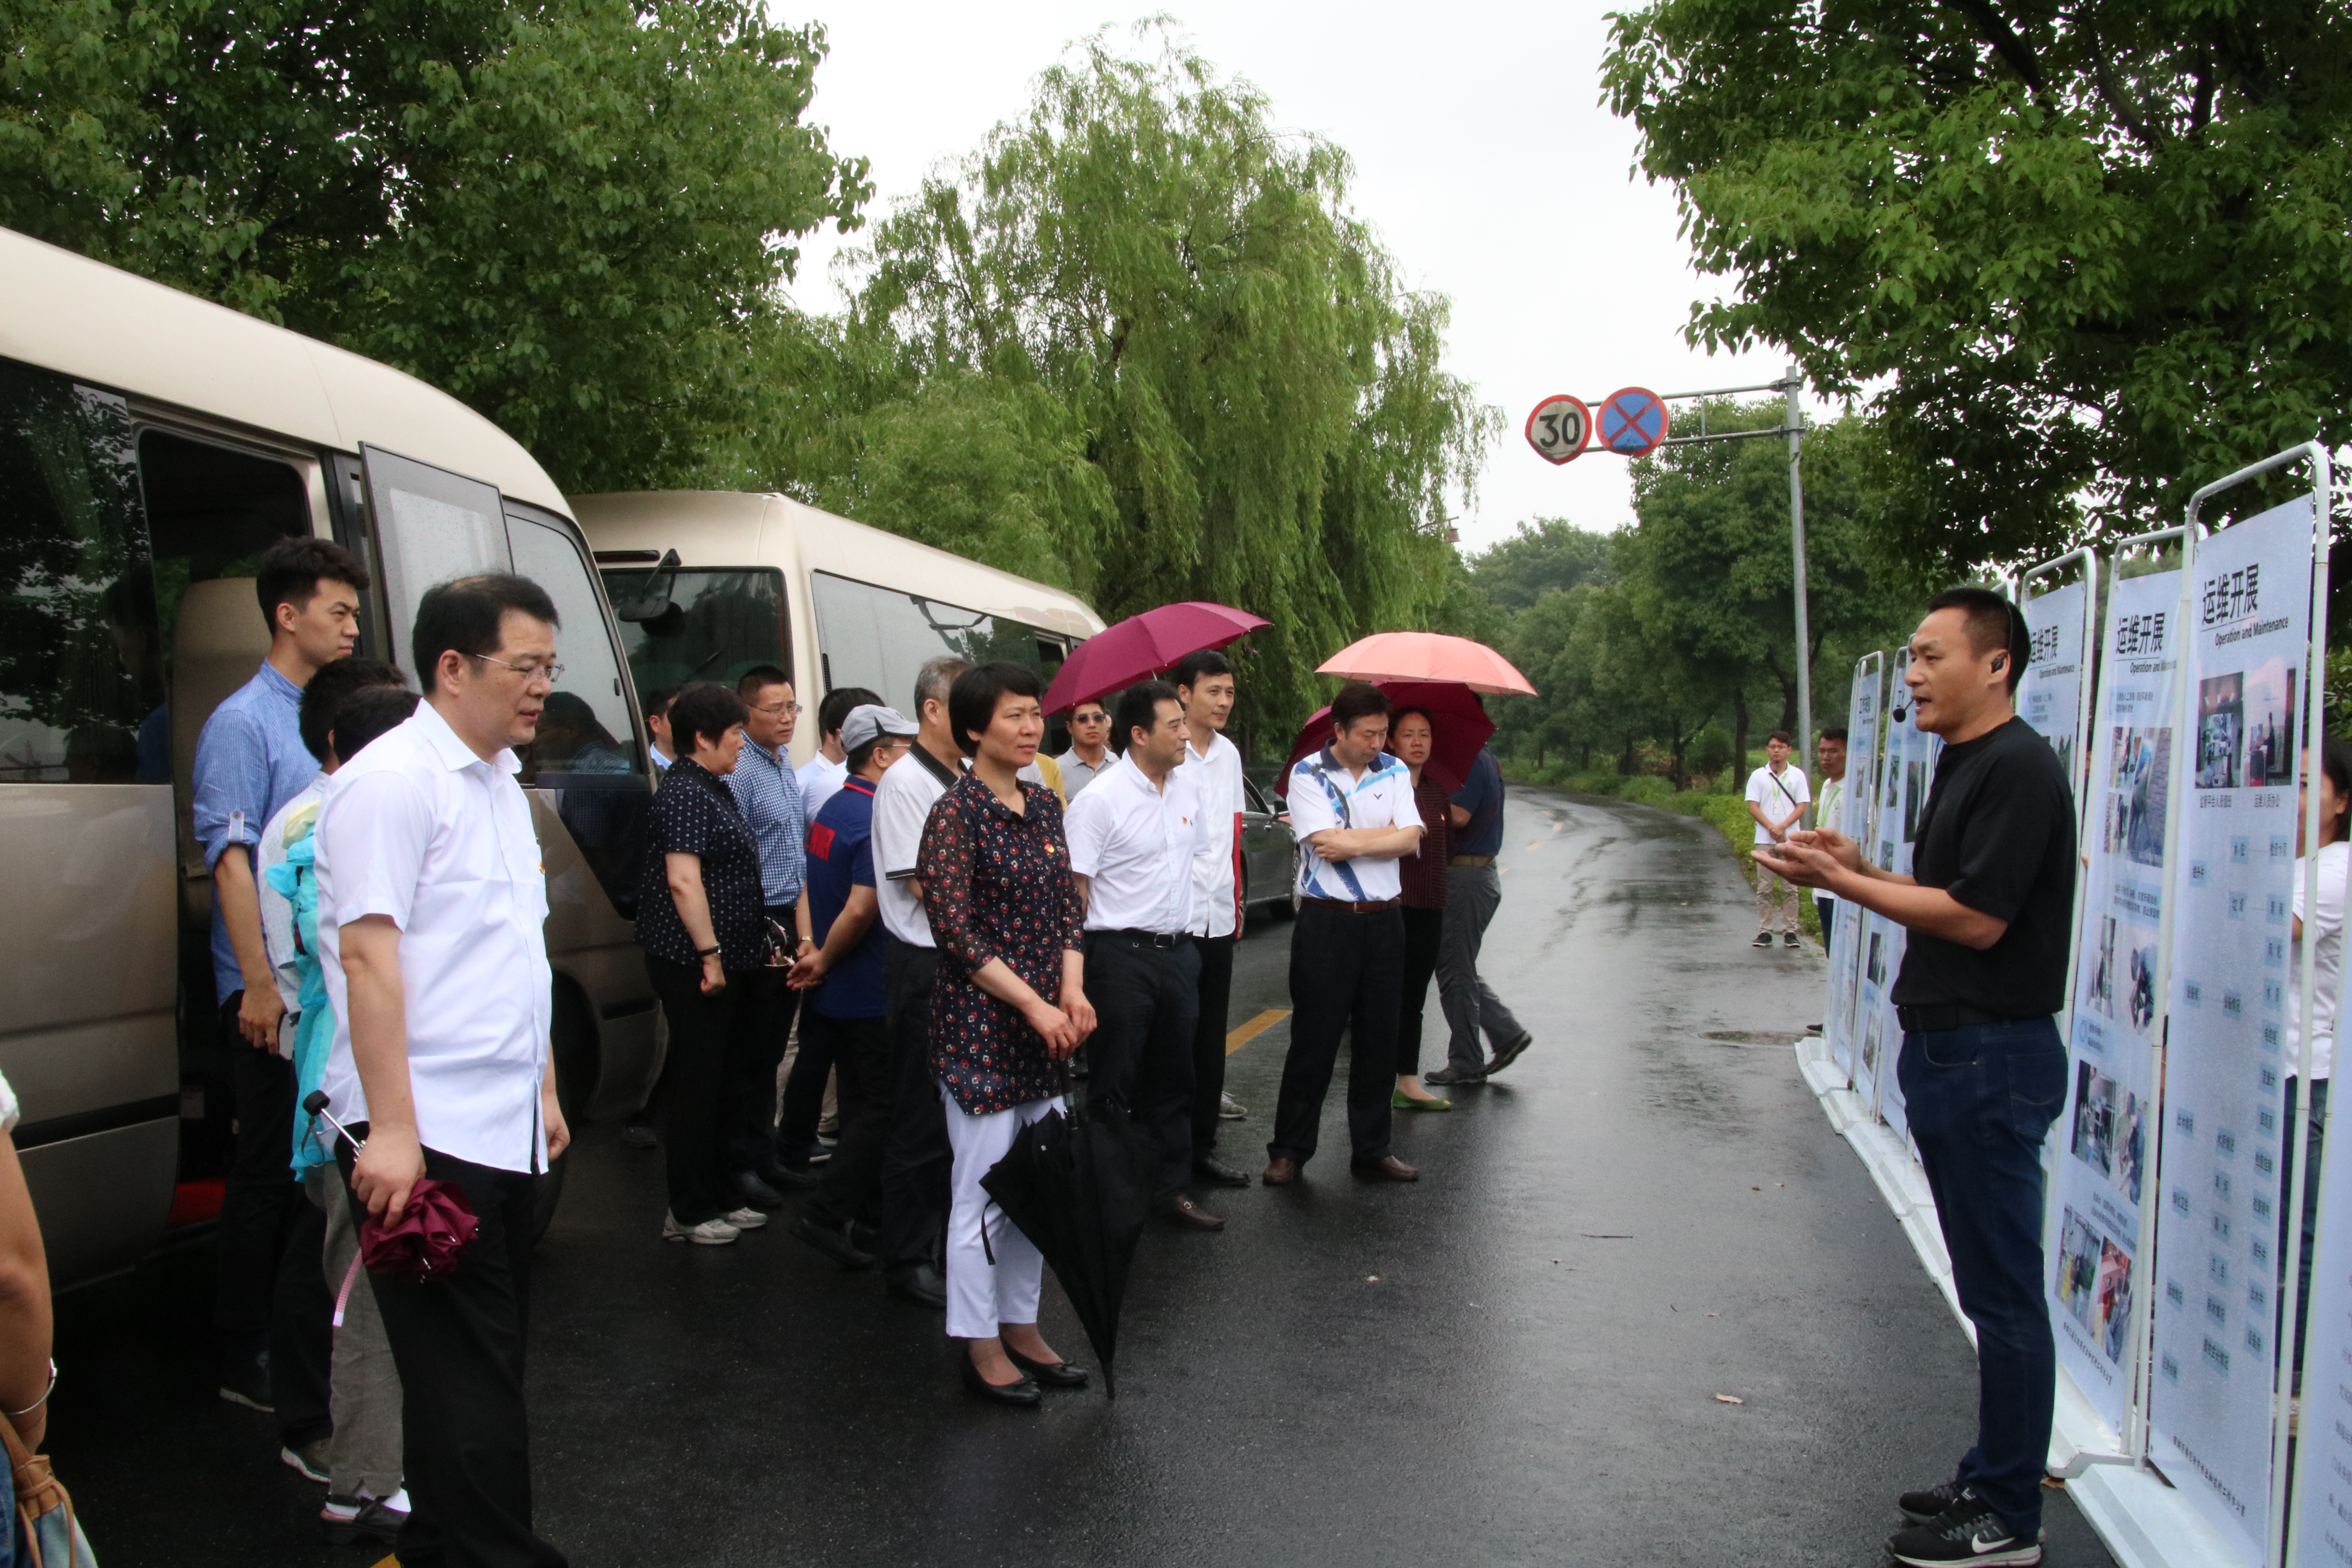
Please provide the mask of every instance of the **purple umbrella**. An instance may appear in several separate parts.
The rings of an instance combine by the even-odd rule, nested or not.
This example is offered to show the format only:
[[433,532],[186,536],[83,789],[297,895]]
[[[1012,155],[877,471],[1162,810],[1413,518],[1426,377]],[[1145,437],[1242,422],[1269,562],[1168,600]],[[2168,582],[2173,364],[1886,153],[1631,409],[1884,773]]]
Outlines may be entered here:
[[1192,651],[1221,648],[1270,622],[1243,611],[1207,602],[1185,602],[1157,607],[1127,618],[1080,644],[1058,671],[1045,694],[1043,710],[1049,714],[1070,710],[1082,702],[1097,700],[1141,680],[1158,676]]

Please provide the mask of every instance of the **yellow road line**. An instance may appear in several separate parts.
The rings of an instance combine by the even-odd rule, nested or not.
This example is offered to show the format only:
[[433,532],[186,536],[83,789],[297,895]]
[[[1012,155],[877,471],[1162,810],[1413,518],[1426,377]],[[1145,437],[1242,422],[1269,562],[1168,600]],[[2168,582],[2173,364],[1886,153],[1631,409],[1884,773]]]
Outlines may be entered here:
[[1259,1014],[1241,1026],[1230,1031],[1226,1037],[1225,1048],[1227,1056],[1234,1053],[1276,1023],[1290,1016],[1289,1009],[1269,1009]]

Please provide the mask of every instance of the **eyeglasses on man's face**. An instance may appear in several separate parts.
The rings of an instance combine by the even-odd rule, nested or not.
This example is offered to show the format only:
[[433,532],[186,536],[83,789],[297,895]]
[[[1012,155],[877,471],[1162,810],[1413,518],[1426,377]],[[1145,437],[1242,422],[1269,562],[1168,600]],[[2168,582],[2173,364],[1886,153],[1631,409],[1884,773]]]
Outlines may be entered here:
[[773,717],[779,717],[788,713],[797,716],[804,711],[803,706],[794,701],[779,701],[771,703],[755,705],[751,708],[752,711]]
[[527,685],[543,678],[551,686],[560,682],[566,667],[559,662],[526,658],[520,662],[509,661],[488,655],[473,656],[486,662],[498,665],[520,675]]

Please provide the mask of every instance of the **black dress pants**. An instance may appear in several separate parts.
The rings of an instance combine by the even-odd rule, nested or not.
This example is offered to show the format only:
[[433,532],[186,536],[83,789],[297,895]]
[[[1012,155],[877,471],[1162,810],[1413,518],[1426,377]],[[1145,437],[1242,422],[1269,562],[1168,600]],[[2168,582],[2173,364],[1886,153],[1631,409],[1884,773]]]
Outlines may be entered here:
[[948,1137],[945,1109],[928,1059],[938,951],[893,940],[886,965],[886,1017],[891,1037],[895,1084],[891,1122],[886,1141],[880,1177],[882,1199],[881,1248],[885,1268],[892,1270],[940,1262],[949,1206],[952,1152]]
[[799,1011],[800,1031],[798,1049],[785,1084],[780,1121],[774,1137],[775,1157],[795,1170],[805,1168],[815,1151],[827,1079],[835,1070],[839,1039],[837,1030],[817,1025],[814,1009],[803,1007]]
[[1230,1001],[1236,935],[1195,938],[1194,945],[1200,956],[1197,1016],[1192,1054],[1192,1138],[1194,1158],[1209,1158],[1213,1152],[1220,1121],[1219,1110],[1224,1085]]
[[1442,907],[1433,909],[1402,908],[1404,935],[1403,963],[1394,1075],[1417,1076],[1427,997],[1439,956],[1445,911]]
[[[764,1014],[759,993],[763,970],[727,971],[724,989],[706,995],[700,989],[701,969],[646,955],[648,975],[665,1011],[670,1037],[660,1101],[660,1140],[665,1159],[670,1214],[681,1225],[689,1226],[720,1216],[740,1205],[727,1140],[743,1120],[728,1098],[741,1079],[729,1068],[761,1048],[757,1037]],[[772,1102],[773,1068],[771,1065],[767,1100]]]
[[1307,901],[1297,913],[1290,952],[1289,984],[1293,1005],[1291,1042],[1284,1068],[1269,1156],[1307,1163],[1316,1152],[1321,1111],[1343,1033],[1351,1037],[1348,1115],[1354,1160],[1375,1161],[1390,1152],[1396,1031],[1404,948],[1404,921],[1395,907],[1360,915],[1332,905]]
[[1089,931],[1085,938],[1087,992],[1097,1013],[1098,1026],[1090,1038],[1092,1068],[1087,1098],[1116,1099],[1128,1109],[1132,1122],[1156,1141],[1162,1154],[1151,1198],[1163,1205],[1181,1195],[1189,1179],[1193,1144],[1193,1058],[1199,1002],[1199,958],[1189,938],[1161,948],[1143,938],[1114,931]]
[[215,1323],[232,1353],[242,1356],[268,1347],[272,1401],[283,1442],[299,1448],[331,1432],[329,1394],[332,1300],[323,1275],[324,1217],[291,1173],[296,1076],[290,1060],[250,1046],[236,1029],[241,990],[221,1005],[219,1032],[235,1101],[236,1141],[219,1218]]
[[[564,1555],[533,1533],[524,1369],[535,1197],[532,1175],[487,1167],[425,1148],[425,1175],[462,1189],[479,1222],[478,1236],[448,1275],[423,1284],[369,1275],[403,1391],[404,1469],[412,1510],[394,1544],[402,1568],[563,1568]],[[349,1194],[354,1222],[365,1222],[366,1205]],[[352,1155],[338,1142],[348,1192]]]
[[869,1218],[878,1208],[884,1153],[891,1127],[898,1083],[892,1036],[885,1017],[832,1019],[811,1007],[801,1013],[803,1060],[820,1041],[838,1077],[839,1135],[824,1181],[806,1204],[803,1213],[817,1224],[837,1230],[853,1221]]
[[[730,1049],[724,1094],[727,1121],[726,1162],[733,1172],[763,1170],[777,1160],[778,1073],[799,1005],[799,994],[788,987],[788,965],[763,965],[757,969],[751,987],[758,1014],[756,1025],[739,1049]],[[793,929],[794,912],[793,906],[772,906],[766,912],[788,932]]]

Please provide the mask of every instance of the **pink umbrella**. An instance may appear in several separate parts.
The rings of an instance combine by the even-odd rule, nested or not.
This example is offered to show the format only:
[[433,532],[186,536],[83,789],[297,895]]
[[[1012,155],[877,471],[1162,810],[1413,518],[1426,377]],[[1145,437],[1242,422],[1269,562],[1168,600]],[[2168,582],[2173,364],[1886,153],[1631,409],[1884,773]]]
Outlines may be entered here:
[[[1480,749],[1491,739],[1496,727],[1468,689],[1459,683],[1429,683],[1379,679],[1372,683],[1388,695],[1395,710],[1419,709],[1431,716],[1433,743],[1429,765],[1456,786],[1465,779]],[[1301,759],[1328,744],[1333,737],[1328,705],[1309,717],[1294,745],[1282,778],[1286,785],[1289,772]]]
[[1071,710],[1081,702],[1097,700],[1167,670],[1191,651],[1223,648],[1250,632],[1271,623],[1240,610],[1207,602],[1186,602],[1157,607],[1127,618],[1081,643],[1057,672],[1043,701],[1047,714]]
[[1535,689],[1508,661],[1486,646],[1463,637],[1426,632],[1388,632],[1360,639],[1318,667],[1318,673],[1370,680],[1388,679],[1421,681],[1458,682],[1480,693],[1536,695]]

